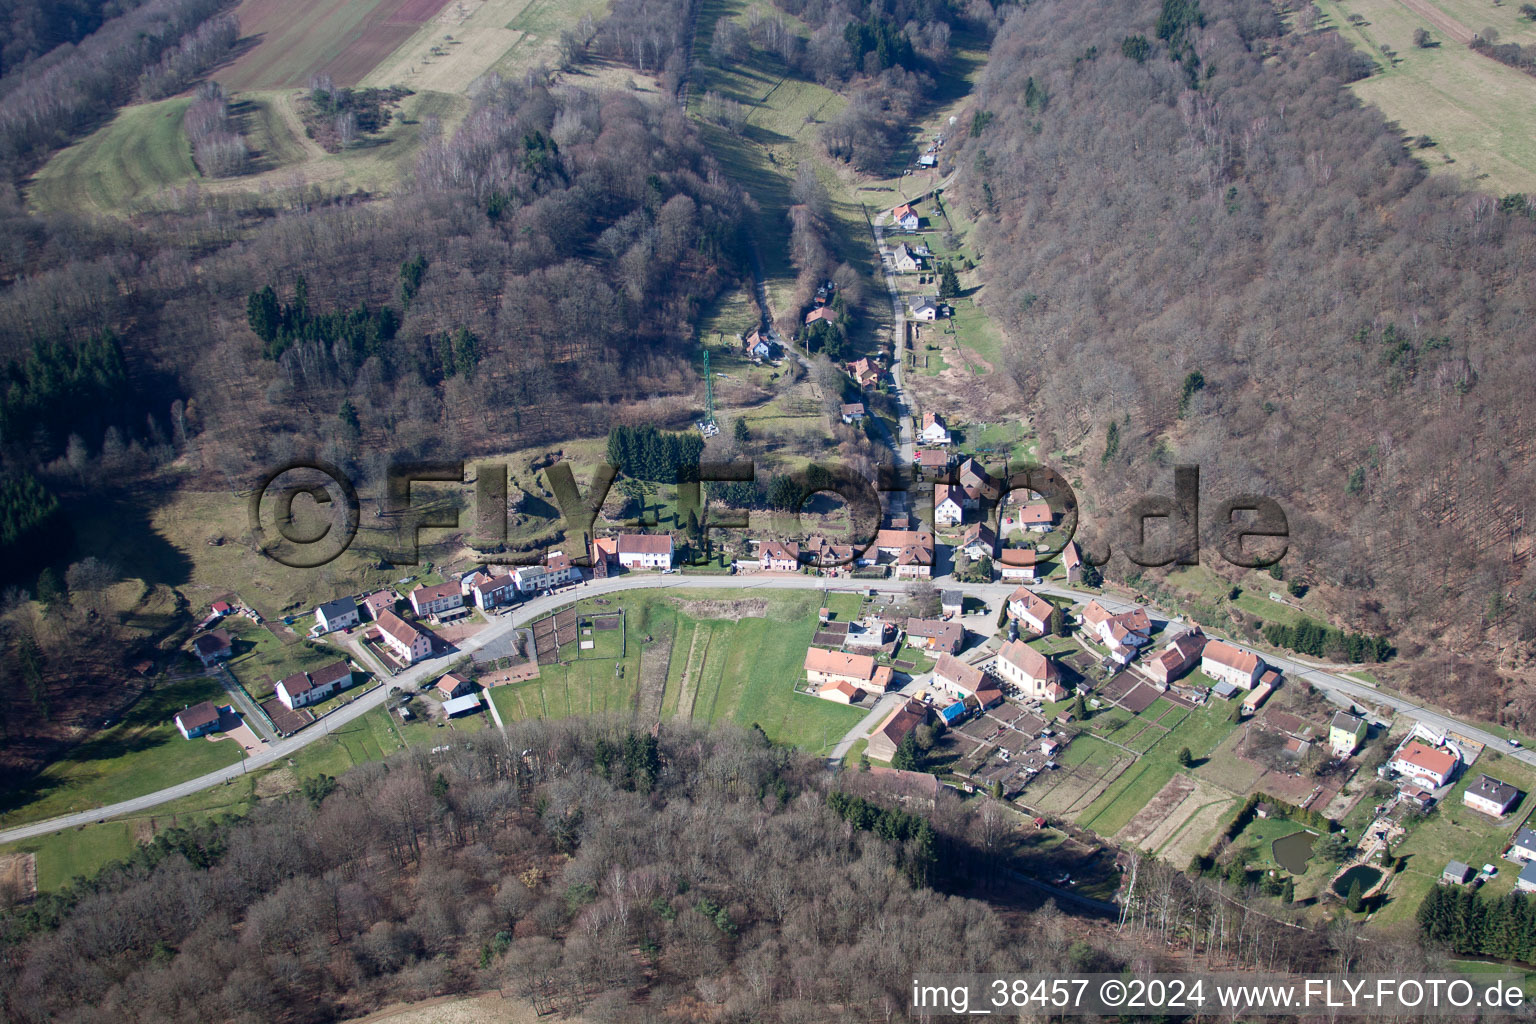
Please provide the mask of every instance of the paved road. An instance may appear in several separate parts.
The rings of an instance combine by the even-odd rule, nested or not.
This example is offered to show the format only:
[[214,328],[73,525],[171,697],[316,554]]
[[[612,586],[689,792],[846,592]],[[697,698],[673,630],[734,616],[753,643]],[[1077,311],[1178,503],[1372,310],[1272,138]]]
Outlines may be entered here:
[[[576,599],[641,589],[684,590],[719,588],[744,589],[803,589],[858,593],[870,586],[853,581],[835,582],[798,574],[775,577],[619,575],[567,589],[548,597],[536,597],[497,619],[453,653],[428,660],[389,679],[390,685],[418,686],[455,659]],[[323,727],[310,727],[235,765],[150,794],[87,811],[0,830],[0,843],[14,842],[152,808],[227,783],[247,772],[277,763],[326,735],[329,728],[351,722],[386,702],[390,686],[379,687],[326,718]],[[1451,729],[1536,767],[1536,751],[1509,749],[1499,737],[1430,708],[1306,662],[1258,651],[1265,661],[1307,681],[1336,698],[1357,699],[1373,707],[1386,704],[1402,714],[1441,729]],[[883,708],[886,714],[901,697],[892,693],[836,745],[833,754],[842,755],[876,723]],[[942,579],[945,589],[958,589],[993,606],[1015,588],[1008,584],[959,584]],[[1084,592],[1050,583],[1033,588],[1043,593],[1083,600]],[[1137,606],[1124,597],[1108,594],[1099,596],[1100,603],[1113,612]],[[902,593],[909,585],[899,581],[880,581],[877,588],[884,593]],[[1170,618],[1153,606],[1146,606],[1153,618]]]

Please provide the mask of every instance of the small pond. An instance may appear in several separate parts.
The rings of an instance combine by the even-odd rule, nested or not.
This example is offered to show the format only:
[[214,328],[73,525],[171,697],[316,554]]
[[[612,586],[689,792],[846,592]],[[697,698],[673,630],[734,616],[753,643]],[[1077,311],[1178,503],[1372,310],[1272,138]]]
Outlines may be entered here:
[[1368,865],[1360,864],[1352,867],[1341,874],[1332,884],[1333,891],[1341,896],[1347,896],[1355,881],[1359,881],[1362,893],[1368,892],[1382,879],[1382,872],[1378,869]]
[[1272,845],[1273,856],[1276,862],[1293,875],[1299,876],[1305,873],[1312,853],[1315,834],[1307,831],[1299,831],[1275,840]]

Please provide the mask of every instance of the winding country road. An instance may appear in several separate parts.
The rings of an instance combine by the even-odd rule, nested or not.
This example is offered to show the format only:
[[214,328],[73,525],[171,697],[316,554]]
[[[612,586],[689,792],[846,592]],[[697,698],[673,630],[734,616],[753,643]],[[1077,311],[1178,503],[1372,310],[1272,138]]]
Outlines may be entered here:
[[[391,685],[416,686],[445,669],[450,661],[578,599],[635,590],[762,589],[795,589],[843,592],[868,590],[870,586],[831,582],[802,574],[755,577],[628,574],[575,586],[548,597],[537,597],[501,616],[455,650],[404,671],[316,724],[234,765],[149,794],[94,809],[0,830],[0,843],[10,843],[149,809],[231,781],[246,773],[276,764],[326,735],[331,727],[351,722],[386,702]],[[1386,705],[1407,716],[1495,747],[1528,764],[1536,767],[1536,751],[1506,748],[1502,739],[1436,710],[1345,677],[1318,665],[1257,650],[1264,660],[1338,698],[1357,699],[1373,707]],[[1010,584],[959,584],[943,578],[935,582],[995,606],[1016,588]],[[839,757],[860,738],[902,697],[891,693],[833,749]],[[1086,592],[1052,584],[1034,586],[1038,592],[1080,600],[1088,596]],[[1110,611],[1128,610],[1138,604],[1107,593],[1096,597]],[[899,581],[881,581],[876,589],[884,593],[903,593],[909,584]],[[1145,606],[1154,619],[1166,620],[1170,617],[1151,606]]]

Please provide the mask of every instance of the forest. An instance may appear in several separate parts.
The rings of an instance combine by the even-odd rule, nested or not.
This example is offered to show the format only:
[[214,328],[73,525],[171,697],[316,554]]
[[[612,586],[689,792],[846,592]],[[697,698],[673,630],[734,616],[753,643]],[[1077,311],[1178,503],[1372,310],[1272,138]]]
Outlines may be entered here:
[[1500,674],[1485,673],[1476,715],[1509,723],[1536,723],[1536,688],[1523,681],[1536,637],[1536,570],[1530,563],[1524,512],[1536,497],[1536,470],[1525,442],[1533,427],[1522,384],[1535,368],[1525,320],[1536,299],[1536,228],[1524,207],[1428,174],[1406,147],[1402,133],[1343,87],[1369,70],[1337,33],[1291,31],[1263,0],[1065,3],[1045,0],[1016,9],[997,34],[960,151],[954,201],[976,217],[986,309],[1007,328],[1010,376],[1045,435],[1042,450],[1072,452],[1098,525],[1167,479],[1175,462],[1199,464],[1214,492],[1267,492],[1287,508],[1293,542],[1284,566],[1332,608],[1340,631],[1386,637],[1409,659],[1454,649],[1496,659]]
[[1315,934],[1245,906],[1224,889],[1143,863],[1125,922],[1070,915],[1010,881],[1031,864],[1007,851],[1014,813],[942,790],[939,800],[904,805],[870,772],[827,774],[821,760],[770,745],[759,731],[664,726],[655,738],[613,719],[523,722],[469,736],[435,758],[420,747],[260,803],[248,818],[170,832],[95,879],[0,915],[0,1013],[13,1022],[319,1021],[365,1013],[391,1001],[497,988],[532,1005],[606,1023],[684,1017],[782,1022],[900,1017],[913,965],[934,971],[1172,969],[1169,946],[1180,948],[1180,969],[1218,954],[1227,968],[1424,970],[1439,955],[1389,937],[1363,944],[1351,926]]

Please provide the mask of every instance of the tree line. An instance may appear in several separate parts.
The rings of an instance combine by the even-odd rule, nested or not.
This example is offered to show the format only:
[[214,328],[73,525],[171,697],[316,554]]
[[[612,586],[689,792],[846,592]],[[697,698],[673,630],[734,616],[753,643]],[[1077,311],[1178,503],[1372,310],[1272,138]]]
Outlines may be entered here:
[[1430,941],[1445,944],[1457,953],[1483,955],[1536,965],[1536,903],[1529,894],[1512,892],[1496,898],[1484,898],[1478,891],[1466,886],[1436,885],[1427,893],[1416,914],[1421,933]]
[[684,433],[659,430],[650,424],[637,427],[617,425],[609,429],[607,445],[607,461],[635,479],[657,482],[674,483],[684,481],[690,468],[695,474],[705,447],[703,438],[695,432]]

